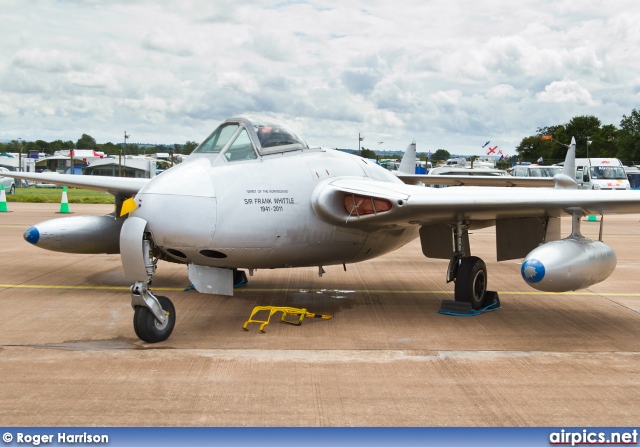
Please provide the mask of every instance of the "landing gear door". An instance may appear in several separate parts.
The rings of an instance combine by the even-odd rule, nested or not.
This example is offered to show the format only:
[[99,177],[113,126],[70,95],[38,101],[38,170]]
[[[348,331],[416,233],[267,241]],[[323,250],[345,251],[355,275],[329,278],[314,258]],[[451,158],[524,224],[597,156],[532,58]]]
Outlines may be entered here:
[[500,261],[523,258],[530,252],[541,244],[561,239],[560,238],[560,218],[548,217],[550,218],[526,218],[498,219],[496,222],[496,239],[497,261]]
[[144,232],[147,224],[146,220],[135,217],[128,217],[124,223],[120,235],[120,248],[121,260],[126,277],[129,281],[134,282],[141,281],[146,283],[153,272],[149,272],[146,260],[151,258],[149,254],[145,253]]
[[[427,257],[438,259],[451,259],[454,252],[453,228],[449,225],[440,223],[431,225],[424,225],[419,229],[420,237],[423,254]],[[468,252],[469,244],[468,232],[463,235],[463,241]]]

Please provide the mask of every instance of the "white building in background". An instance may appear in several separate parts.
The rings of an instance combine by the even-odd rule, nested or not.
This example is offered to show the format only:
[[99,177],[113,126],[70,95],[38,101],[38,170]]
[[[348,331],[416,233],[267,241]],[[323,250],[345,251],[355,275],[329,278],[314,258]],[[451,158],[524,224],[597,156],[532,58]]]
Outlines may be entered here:
[[8,153],[4,152],[0,154],[0,167],[4,167],[12,171],[19,171],[20,163],[22,164],[22,172],[36,172],[36,163],[39,158],[31,158],[27,155],[23,153],[21,157],[19,153]]
[[114,176],[118,176],[136,178],[152,178],[156,176],[159,164],[163,166],[167,163],[148,156],[125,156],[121,157],[105,158],[89,162],[83,170],[83,175]]

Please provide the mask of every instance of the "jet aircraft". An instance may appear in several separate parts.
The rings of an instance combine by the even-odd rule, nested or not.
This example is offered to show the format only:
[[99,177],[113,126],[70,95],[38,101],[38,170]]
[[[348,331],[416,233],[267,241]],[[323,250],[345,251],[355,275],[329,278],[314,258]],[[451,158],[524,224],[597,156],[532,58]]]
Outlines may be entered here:
[[[616,267],[616,254],[601,240],[588,240],[579,233],[583,215],[640,212],[640,191],[587,191],[574,189],[575,140],[570,144],[563,173],[554,177],[555,188],[472,187],[430,188],[408,183],[367,159],[330,149],[311,146],[280,121],[260,115],[239,115],[222,122],[185,162],[150,180],[72,175],[11,173],[13,177],[111,192],[115,198],[115,212],[109,215],[64,217],[39,223],[26,230],[23,238],[40,248],[71,253],[119,253],[126,277],[130,281],[135,333],[146,342],[162,342],[170,336],[176,321],[175,309],[169,298],[153,295],[150,284],[160,260],[185,264],[195,289],[201,293],[233,295],[234,276],[241,270],[304,267],[315,266],[323,273],[323,266],[360,262],[381,256],[419,237],[424,256],[449,260],[445,281],[455,281],[454,300],[470,302],[474,309],[482,308],[487,288],[487,269],[483,260],[470,254],[469,230],[496,226],[497,261],[524,258],[521,273],[526,283],[541,291],[569,291],[587,287],[606,279]],[[560,216],[573,215],[570,236],[560,239]]]

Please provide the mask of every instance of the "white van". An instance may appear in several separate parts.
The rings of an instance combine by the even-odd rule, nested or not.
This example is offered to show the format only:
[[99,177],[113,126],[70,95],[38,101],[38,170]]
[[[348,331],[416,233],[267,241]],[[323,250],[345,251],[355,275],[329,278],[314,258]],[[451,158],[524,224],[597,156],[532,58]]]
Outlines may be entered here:
[[587,158],[575,160],[576,172],[576,179],[579,189],[610,190],[626,190],[630,189],[630,184],[624,170],[623,164],[619,159],[613,158]]

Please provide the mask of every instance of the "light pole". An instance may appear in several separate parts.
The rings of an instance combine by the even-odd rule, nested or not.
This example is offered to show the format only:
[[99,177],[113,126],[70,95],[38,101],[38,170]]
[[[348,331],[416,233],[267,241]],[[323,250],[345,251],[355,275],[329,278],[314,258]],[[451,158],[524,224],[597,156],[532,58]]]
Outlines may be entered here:
[[592,141],[591,140],[587,140],[587,160],[589,157],[589,147],[592,143]]
[[[124,134],[124,143],[122,151],[120,151],[119,162],[119,177],[122,177],[122,159],[123,155],[126,155],[126,145],[127,139],[131,136],[127,134],[125,129]],[[126,166],[126,161],[125,163],[125,168]]]
[[[22,139],[20,138],[18,138],[19,146],[19,162],[18,171],[21,172],[22,172],[22,165],[21,161],[22,155]],[[21,181],[20,182],[21,184]]]
[[360,143],[364,140],[364,136],[360,136],[362,135],[359,133],[358,152],[358,153],[361,157],[362,153],[361,155],[361,148]]

